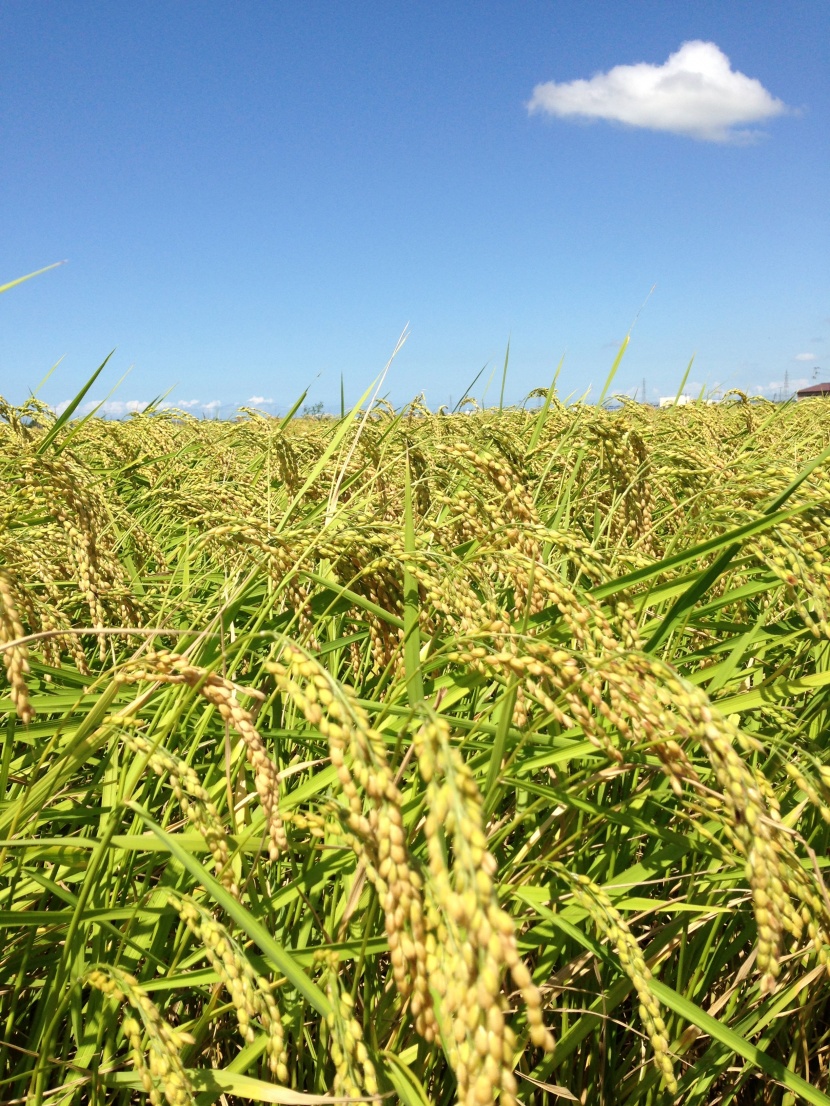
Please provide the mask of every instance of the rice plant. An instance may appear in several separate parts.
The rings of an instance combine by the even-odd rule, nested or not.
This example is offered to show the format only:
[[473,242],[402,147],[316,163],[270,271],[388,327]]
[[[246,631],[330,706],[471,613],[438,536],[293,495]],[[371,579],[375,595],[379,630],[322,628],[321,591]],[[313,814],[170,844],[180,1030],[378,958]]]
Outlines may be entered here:
[[123,422],[55,415],[36,399],[17,407],[0,401],[0,723],[0,1102],[42,1104],[387,1101],[413,1106],[568,1102],[622,1104],[830,1103],[830,902],[824,880],[830,842],[830,404],[773,405],[745,397],[656,411],[629,401],[616,408],[561,403],[551,387],[541,408],[477,409],[465,416],[368,402],[338,418],[269,417],[249,409],[235,423],[202,422],[178,410],[152,408]]

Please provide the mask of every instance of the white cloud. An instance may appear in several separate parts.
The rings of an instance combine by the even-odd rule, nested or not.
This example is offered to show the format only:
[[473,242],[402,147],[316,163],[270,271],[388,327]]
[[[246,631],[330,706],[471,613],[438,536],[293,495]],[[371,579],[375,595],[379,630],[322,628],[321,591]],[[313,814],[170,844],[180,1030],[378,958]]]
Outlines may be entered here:
[[135,400],[121,401],[113,400],[104,402],[99,405],[100,401],[93,400],[88,402],[81,407],[79,413],[83,415],[88,414],[97,409],[97,416],[102,417],[120,418],[127,414],[143,411],[148,405],[148,400]]
[[[76,413],[76,417],[86,415],[97,409],[97,417],[122,418],[130,414],[143,411],[148,405],[149,400],[110,400],[103,402],[99,408],[100,400],[92,400],[83,404]],[[160,405],[159,410],[168,409],[172,407],[183,409],[197,409],[207,413],[218,409],[222,406],[221,401],[217,400],[206,402],[194,399],[180,401],[176,403],[165,402]],[[53,408],[56,415],[62,414],[72,401],[64,400]]]
[[[768,395],[783,394],[785,389],[785,382],[783,381],[772,381],[764,385],[758,385],[751,389],[751,394]],[[804,388],[810,385],[811,381],[806,378],[797,378],[787,380],[787,396],[792,395],[800,389]]]
[[794,360],[798,362],[811,362],[816,360],[816,355],[811,352],[798,353],[800,354],[795,355]]
[[788,112],[787,106],[768,92],[759,81],[732,69],[729,59],[715,43],[696,40],[685,43],[661,65],[642,63],[618,66],[590,78],[561,83],[551,81],[537,85],[527,106],[529,113],[540,112],[564,118],[607,119],[632,126],[675,133],[713,142],[746,141],[758,133],[739,128]]
[[275,401],[271,398],[267,398],[262,396],[258,396],[254,395],[249,398],[248,403],[256,405],[271,404]]

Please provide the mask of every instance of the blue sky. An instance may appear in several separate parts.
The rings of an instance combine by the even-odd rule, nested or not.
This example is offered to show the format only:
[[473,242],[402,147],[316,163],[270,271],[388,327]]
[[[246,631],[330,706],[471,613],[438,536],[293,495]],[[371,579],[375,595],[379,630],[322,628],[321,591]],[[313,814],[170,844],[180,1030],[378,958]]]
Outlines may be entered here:
[[69,263],[0,297],[0,394],[20,402],[60,357],[65,358],[41,394],[55,405],[71,396],[114,346],[98,399],[132,366],[108,408],[115,415],[176,385],[170,399],[213,414],[257,397],[284,411],[307,385],[310,401],[338,410],[341,372],[352,403],[383,367],[406,322],[412,330],[385,387],[396,404],[424,391],[430,406],[457,400],[483,365],[477,396],[495,368],[487,402],[497,401],[505,346],[512,342],[506,398],[513,403],[549,381],[562,354],[561,393],[597,395],[617,349],[653,286],[616,380],[618,391],[672,395],[693,353],[693,383],[774,393],[785,381],[830,379],[829,231],[826,197],[830,163],[830,7],[824,2],[661,2],[291,3],[62,3],[4,4],[0,18],[3,81],[0,284],[58,259]]

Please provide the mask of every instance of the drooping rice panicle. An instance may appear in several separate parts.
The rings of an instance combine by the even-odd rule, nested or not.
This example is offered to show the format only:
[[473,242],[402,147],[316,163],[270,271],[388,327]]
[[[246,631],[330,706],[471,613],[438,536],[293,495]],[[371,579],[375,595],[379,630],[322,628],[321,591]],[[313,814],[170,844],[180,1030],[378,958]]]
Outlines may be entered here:
[[145,1092],[154,1106],[162,1106],[165,1100],[169,1106],[192,1106],[195,1101],[190,1080],[181,1062],[180,1053],[183,1045],[194,1042],[190,1035],[170,1025],[164,1018],[145,990],[132,975],[114,966],[104,965],[87,973],[85,982],[116,1002],[128,1006],[139,1018],[129,1013],[122,1018],[121,1026],[124,1035],[130,1045],[133,1063],[141,1079]]

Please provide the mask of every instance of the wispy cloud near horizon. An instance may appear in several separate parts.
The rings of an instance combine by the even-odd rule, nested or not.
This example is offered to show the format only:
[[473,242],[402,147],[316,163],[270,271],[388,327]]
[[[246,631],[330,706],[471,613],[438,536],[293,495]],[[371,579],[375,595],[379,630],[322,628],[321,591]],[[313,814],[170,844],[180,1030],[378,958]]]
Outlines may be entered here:
[[[105,418],[122,418],[127,415],[140,412],[147,408],[150,400],[108,400],[102,403],[98,400],[87,401],[78,410],[78,415],[86,415],[96,410],[98,415]],[[174,403],[168,402],[160,403],[158,410],[164,410],[172,407],[184,410],[200,410],[204,412],[216,411],[224,405],[218,400],[205,402],[195,399],[193,400],[181,400]],[[71,401],[65,400],[54,406],[53,410],[58,417],[67,409]]]
[[777,394],[783,395],[786,389],[786,399],[797,391],[810,385],[813,382],[806,378],[797,378],[795,379],[770,381],[766,384],[756,385],[753,390],[754,394],[773,396]]
[[551,81],[537,85],[527,106],[529,112],[573,119],[602,119],[640,128],[669,132],[711,142],[748,142],[757,137],[759,132],[746,129],[748,124],[754,124],[789,112],[788,107],[764,88],[760,81],[733,70],[729,59],[714,42],[687,41],[661,65],[646,63],[620,65],[590,78],[560,83]]
[[[150,400],[135,400],[121,401],[113,400],[102,402],[94,400],[87,402],[80,407],[79,414],[86,415],[98,408],[98,414],[102,417],[118,418],[128,414],[143,411],[148,405]],[[56,415],[60,416],[69,406],[71,400],[66,400],[57,404],[53,409]]]

